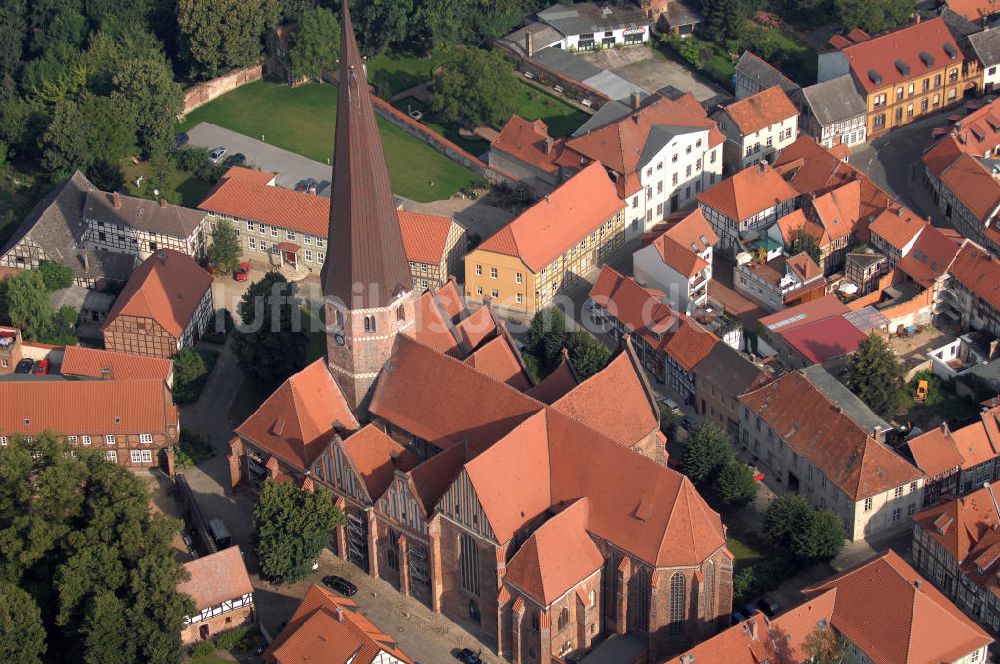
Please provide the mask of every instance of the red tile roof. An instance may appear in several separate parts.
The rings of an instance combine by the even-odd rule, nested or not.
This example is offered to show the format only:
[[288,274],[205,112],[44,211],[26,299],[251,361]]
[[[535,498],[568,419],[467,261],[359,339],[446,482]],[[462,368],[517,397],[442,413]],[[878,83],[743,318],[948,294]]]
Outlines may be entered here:
[[772,331],[783,333],[814,322],[834,316],[838,316],[849,311],[848,307],[842,303],[836,295],[830,294],[818,299],[788,308],[760,319],[760,324]]
[[481,244],[475,251],[486,251],[518,257],[533,271],[537,272],[589,235],[624,208],[615,188],[601,163],[596,162],[586,167]]
[[834,316],[789,330],[782,330],[778,332],[788,343],[812,363],[819,364],[854,352],[867,336],[842,316]]
[[957,253],[951,266],[950,273],[953,278],[960,282],[963,286],[986,302],[996,310],[1000,310],[1000,260],[986,252],[977,245],[967,241]]
[[781,87],[773,86],[730,104],[724,107],[722,112],[727,114],[739,131],[744,135],[752,134],[776,124],[783,122],[799,114],[798,110]]
[[964,460],[949,432],[946,425],[942,425],[909,440],[907,444],[917,466],[931,478],[957,471],[962,465]]
[[357,429],[359,425],[325,363],[325,358],[320,358],[301,371],[288,378],[250,417],[236,428],[235,433],[278,456],[288,463],[301,469],[308,469],[331,441],[335,422],[347,430]]
[[792,371],[764,386],[740,396],[741,403],[760,417],[799,454],[805,458],[855,502],[919,479],[923,473],[900,456],[874,439],[819,390],[800,371]]
[[159,249],[135,269],[113,305],[101,327],[103,332],[119,315],[125,315],[153,319],[174,337],[179,338],[190,321],[205,293],[211,288],[212,277],[189,256],[171,249]]
[[288,623],[263,654],[264,661],[270,664],[374,664],[383,660],[377,658],[382,651],[404,664],[412,664],[412,660],[400,649],[394,638],[369,620],[353,600],[339,597],[318,585],[313,585],[309,589]]
[[476,369],[521,391],[527,391],[532,385],[530,378],[518,358],[515,350],[504,336],[497,336],[480,347],[463,361]]
[[[389,361],[391,369],[384,371],[375,388],[369,408],[371,413],[388,420],[440,448],[447,448],[465,441],[475,453],[493,443],[530,415],[542,409],[543,405],[514,388],[455,359],[445,356],[405,335],[397,335]],[[428,376],[434,376],[435,390],[427,389]]]
[[[845,47],[842,51],[856,80],[868,93],[919,78],[930,72],[937,71],[949,64],[956,64],[961,68],[962,57],[956,43],[943,19],[934,17],[875,38]],[[946,50],[946,45],[958,57],[954,61]],[[928,66],[921,54],[931,55],[931,61]],[[906,65],[906,73],[901,72],[896,63]],[[870,72],[877,73],[877,82],[871,78]]]
[[[570,140],[566,143],[567,151],[565,156],[575,153],[591,161],[600,161],[607,167],[620,174],[633,177],[638,170],[642,149],[655,125],[672,125],[708,129],[708,147],[713,147],[722,143],[724,138],[714,122],[707,117],[705,111],[693,96],[689,93],[675,100],[660,98],[616,122],[612,123]],[[569,162],[569,166],[579,166],[579,159],[576,164]],[[634,191],[639,186],[635,182]]]
[[941,173],[948,167],[952,165],[964,152],[962,147],[954,136],[949,134],[933,145],[921,158],[928,170],[932,175],[940,177]]
[[491,144],[491,149],[505,152],[528,164],[547,172],[554,173],[559,169],[555,161],[556,154],[562,150],[562,146],[554,141],[549,135],[547,126],[544,121],[540,119],[529,121],[518,115],[513,115],[503,128],[498,136]]
[[413,469],[419,462],[418,458],[375,426],[368,424],[342,441],[341,446],[349,462],[365,485],[369,498],[373,501],[377,500],[391,484],[396,470],[407,472]]
[[869,226],[869,230],[872,235],[877,235],[885,240],[889,245],[902,252],[906,246],[929,225],[926,221],[912,214],[905,208],[900,207],[897,211],[887,210],[880,214]]
[[678,312],[679,324],[666,345],[666,352],[686,371],[690,372],[708,355],[719,340],[713,333],[703,328],[691,318]]
[[407,258],[411,261],[439,265],[446,257],[447,240],[453,224],[453,220],[447,217],[400,210],[398,216]]
[[786,265],[793,270],[802,281],[809,281],[822,276],[822,271],[815,261],[811,258],[807,252],[803,251],[786,259]]
[[707,248],[717,243],[718,239],[700,208],[698,208],[670,227],[652,241],[663,262],[684,276],[691,277],[708,267],[708,263],[700,256]]
[[192,597],[197,611],[221,605],[225,601],[241,598],[245,595],[253,593],[253,588],[246,569],[239,546],[231,546],[222,550],[185,563],[184,567],[190,575],[190,579],[179,584],[177,590],[180,594],[186,594]]
[[222,179],[232,178],[236,178],[251,182],[268,185],[273,185],[277,174],[272,172],[264,171],[238,166],[232,166],[222,175]]
[[578,385],[580,381],[568,358],[568,352],[564,352],[562,358],[553,370],[533,387],[526,391],[528,395],[542,402],[550,405],[565,395]]
[[987,167],[976,158],[966,153],[961,153],[956,160],[941,173],[940,178],[942,185],[950,189],[957,199],[965,205],[980,222],[985,223],[992,219],[1000,207],[1000,183]]
[[991,530],[1000,528],[1000,516],[990,494],[991,489],[996,496],[1000,496],[1000,483],[993,482],[990,489],[981,488],[965,496],[949,499],[919,513],[913,517],[915,523],[933,540],[937,542],[960,564],[964,562]]
[[[830,623],[853,644],[878,664],[910,664],[914,662],[953,662],[991,643],[993,639],[894,552],[890,551],[820,584],[802,591],[809,597],[831,589],[837,589]],[[892,611],[884,611],[887,606],[893,607]]]
[[825,232],[822,244],[840,239],[857,231],[860,218],[861,180],[853,180],[837,187],[826,193],[818,196],[811,201],[811,206],[816,218],[822,226]]
[[178,409],[173,403],[169,391],[161,379],[136,379],[138,380],[90,381],[63,380],[0,382],[0,434],[36,436],[48,430],[63,435],[87,435],[161,433],[178,424]]
[[727,628],[672,659],[667,660],[666,664],[689,664],[689,662],[700,662],[734,664],[761,664],[765,662],[780,663],[784,661],[774,643],[773,636],[769,631],[769,621],[763,614],[758,612],[755,616]]
[[993,152],[1000,143],[1000,100],[993,101],[974,111],[957,122],[953,126],[951,135],[958,141],[963,151],[978,157],[984,157],[988,153],[995,156]]
[[590,509],[589,500],[584,496],[574,502],[558,514],[547,521],[528,538],[507,565],[503,579],[544,606],[549,606],[568,591],[603,567],[604,559],[597,547],[586,531]]
[[629,446],[637,444],[659,429],[659,409],[644,370],[628,340],[623,348],[606,367],[575,387],[564,396],[552,404],[552,408],[575,418],[602,433]]
[[786,201],[793,200],[798,194],[769,164],[759,164],[743,170],[719,182],[698,196],[698,200],[701,204],[711,207],[730,219],[737,221],[744,220]]
[[588,298],[606,310],[612,316],[640,335],[655,349],[663,349],[678,322],[678,314],[661,302],[665,297],[662,291],[644,288],[630,277],[626,277],[608,265],[604,265]]
[[946,0],[947,8],[951,10],[978,25],[986,18],[991,16],[999,11],[1000,9],[994,0]]
[[110,377],[115,380],[128,380],[153,378],[165,381],[172,375],[173,363],[168,359],[134,355],[117,352],[73,346],[66,346],[60,370],[63,375],[84,376],[99,378],[104,376],[103,370],[110,369]]
[[953,239],[947,237],[937,228],[928,224],[918,237],[910,252],[897,263],[897,267],[919,284],[925,287],[930,287],[936,280],[947,272],[954,261],[960,247]]

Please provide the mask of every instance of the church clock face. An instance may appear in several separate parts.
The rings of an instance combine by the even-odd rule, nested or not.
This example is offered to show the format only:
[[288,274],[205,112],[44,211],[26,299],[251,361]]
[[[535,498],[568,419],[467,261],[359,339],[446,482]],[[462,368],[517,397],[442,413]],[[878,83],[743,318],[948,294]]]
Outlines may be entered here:
[[345,338],[343,334],[338,332],[333,335],[336,343],[340,346],[345,346]]

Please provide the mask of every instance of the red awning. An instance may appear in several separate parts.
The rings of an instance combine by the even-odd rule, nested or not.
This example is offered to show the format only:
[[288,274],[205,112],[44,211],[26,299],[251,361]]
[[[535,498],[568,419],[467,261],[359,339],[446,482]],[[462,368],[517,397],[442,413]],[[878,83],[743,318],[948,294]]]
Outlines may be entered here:
[[279,251],[297,253],[300,249],[300,245],[289,241],[288,241],[278,243],[278,247]]

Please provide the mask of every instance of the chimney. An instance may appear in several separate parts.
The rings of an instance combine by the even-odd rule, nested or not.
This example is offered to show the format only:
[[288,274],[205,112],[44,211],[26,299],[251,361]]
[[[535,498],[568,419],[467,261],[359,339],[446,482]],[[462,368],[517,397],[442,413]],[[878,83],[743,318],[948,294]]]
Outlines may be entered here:
[[758,627],[757,622],[752,620],[749,624],[749,633],[751,640],[757,641],[758,637]]
[[545,138],[545,153],[547,156],[551,154],[554,142],[554,140],[550,137]]
[[527,57],[532,57],[534,52],[533,40],[533,36],[530,31],[526,29],[525,44],[525,49]]
[[101,380],[113,380],[113,368],[109,365],[107,366],[103,366],[100,368]]
[[550,196],[551,195],[547,194],[546,193],[545,198],[546,203],[551,203]]
[[757,170],[758,174],[763,174],[765,169],[764,168],[764,162],[758,162],[757,166]]
[[121,194],[119,192],[115,192],[112,194],[113,206],[116,209],[120,209],[122,206]]
[[334,614],[335,619],[339,622],[344,622],[344,612],[342,606],[336,606]]
[[83,251],[82,256],[82,260],[83,266],[85,273],[89,272],[89,254]]
[[633,91],[630,95],[630,104],[632,109],[637,110],[641,107],[641,97],[638,91]]
[[921,587],[921,579],[919,578],[914,579],[914,584],[915,588],[920,589]]
[[876,440],[881,442],[882,427],[880,425],[876,425],[873,429],[872,433],[872,437]]
[[164,198],[159,199],[160,208],[166,208],[168,205],[168,201]]

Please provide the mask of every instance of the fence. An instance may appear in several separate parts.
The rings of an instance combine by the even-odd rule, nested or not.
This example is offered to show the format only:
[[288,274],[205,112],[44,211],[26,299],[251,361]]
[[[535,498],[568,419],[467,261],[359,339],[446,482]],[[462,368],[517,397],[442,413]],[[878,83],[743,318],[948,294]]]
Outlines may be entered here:
[[193,86],[185,91],[182,117],[197,108],[228,92],[233,90],[247,83],[261,79],[263,68],[261,64],[234,71],[211,80]]

